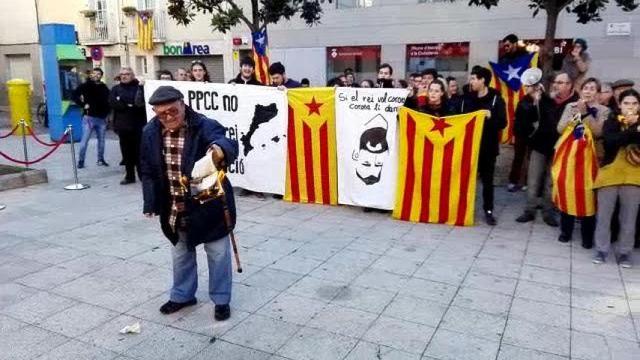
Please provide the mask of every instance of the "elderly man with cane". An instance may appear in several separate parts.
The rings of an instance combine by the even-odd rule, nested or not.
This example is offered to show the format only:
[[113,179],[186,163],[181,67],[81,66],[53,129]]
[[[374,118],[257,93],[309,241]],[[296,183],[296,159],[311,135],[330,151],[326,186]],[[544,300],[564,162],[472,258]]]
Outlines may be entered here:
[[[148,100],[156,115],[144,128],[142,137],[140,170],[143,187],[144,207],[143,211],[146,217],[159,216],[162,230],[172,244],[173,282],[169,300],[159,310],[164,314],[170,314],[197,303],[195,296],[198,279],[196,259],[196,247],[203,243],[207,256],[209,275],[209,296],[215,305],[215,320],[225,320],[229,318],[232,281],[232,268],[230,246],[230,237],[235,221],[235,206],[232,186],[224,176],[224,169],[237,158],[239,144],[225,136],[226,129],[216,121],[197,113],[184,103],[182,94],[172,86],[160,86]],[[215,188],[218,195],[203,201],[200,191],[209,194]],[[205,190],[201,186],[212,186]]]

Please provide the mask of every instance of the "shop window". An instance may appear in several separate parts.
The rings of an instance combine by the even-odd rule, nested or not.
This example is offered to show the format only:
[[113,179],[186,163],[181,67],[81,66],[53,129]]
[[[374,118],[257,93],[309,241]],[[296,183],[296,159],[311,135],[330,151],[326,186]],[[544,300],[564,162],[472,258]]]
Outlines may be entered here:
[[407,45],[407,74],[416,72],[418,73],[429,68],[434,68],[440,73],[447,76],[459,76],[463,73],[468,72],[469,64],[468,60],[469,52],[469,42],[460,42],[458,43],[439,43],[413,44]]
[[349,68],[353,70],[357,81],[361,81],[367,79],[375,81],[377,77],[377,68],[380,63],[381,46],[354,46],[352,47],[331,47],[327,48],[327,79],[331,79],[339,75],[344,73],[344,70]]

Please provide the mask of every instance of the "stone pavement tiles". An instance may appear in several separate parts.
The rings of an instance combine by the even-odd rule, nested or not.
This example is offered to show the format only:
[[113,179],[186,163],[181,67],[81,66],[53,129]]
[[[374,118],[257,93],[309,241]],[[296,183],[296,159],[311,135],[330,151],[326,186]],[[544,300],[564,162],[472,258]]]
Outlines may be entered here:
[[[121,186],[117,143],[108,140],[107,159],[113,166],[98,169],[91,160],[79,176],[92,187],[79,193],[61,190],[70,181],[68,153],[56,154],[42,165],[49,170],[50,184],[0,193],[0,201],[8,206],[0,215],[0,359],[440,359],[537,359],[640,359],[640,269],[623,270],[610,262],[596,267],[590,261],[590,254],[575,242],[565,245],[556,242],[557,232],[538,221],[525,225],[514,223],[523,203],[522,194],[510,194],[499,188],[497,202],[498,227],[490,228],[482,224],[467,228],[397,222],[384,214],[363,213],[359,208],[291,204],[274,199],[262,200],[252,197],[239,197],[237,234],[245,272],[234,276],[232,316],[227,322],[215,322],[206,287],[207,271],[202,250],[198,251],[200,280],[199,304],[166,317],[157,310],[166,299],[171,280],[170,245],[163,237],[156,221],[142,218],[140,185]],[[136,335],[121,335],[119,329],[139,321],[143,331]],[[87,159],[95,158],[95,144],[91,143]],[[12,149],[3,142],[0,150]]]

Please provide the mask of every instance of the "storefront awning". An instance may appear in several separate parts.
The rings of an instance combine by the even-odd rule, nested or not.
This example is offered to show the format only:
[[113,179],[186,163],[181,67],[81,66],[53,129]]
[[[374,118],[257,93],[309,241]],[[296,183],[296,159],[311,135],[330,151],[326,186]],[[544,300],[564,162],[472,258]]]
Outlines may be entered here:
[[57,60],[85,60],[86,58],[82,53],[77,45],[71,44],[57,44],[56,47],[56,54]]

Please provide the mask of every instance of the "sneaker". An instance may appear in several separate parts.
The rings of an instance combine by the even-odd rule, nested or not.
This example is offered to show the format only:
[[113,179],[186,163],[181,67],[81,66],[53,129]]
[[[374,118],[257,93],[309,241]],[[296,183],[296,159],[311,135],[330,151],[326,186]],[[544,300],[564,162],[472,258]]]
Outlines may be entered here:
[[85,168],[84,162],[83,161],[79,161],[77,167],[78,169],[82,169]]
[[530,211],[525,211],[522,215],[517,218],[516,217],[516,222],[523,223],[530,222],[534,220],[535,220],[535,213]]
[[507,186],[508,193],[509,192],[517,192],[519,190],[519,186],[515,184],[511,183],[510,182]]
[[528,186],[525,185],[520,188],[521,191],[526,192],[528,190]]
[[99,166],[109,167],[109,165],[106,161],[102,160],[99,160],[97,163],[98,167]]
[[547,213],[545,214],[543,214],[543,221],[549,226],[554,227],[558,227],[559,225],[559,224],[556,218],[553,214]]
[[195,305],[197,303],[197,299],[193,298],[195,299],[185,302],[181,303],[170,301],[170,300],[161,306],[159,310],[161,313],[166,315],[174,313],[186,307]]
[[214,316],[215,320],[222,321],[227,320],[230,316],[230,306],[227,304],[223,305],[215,305],[215,309]]
[[606,253],[597,251],[594,256],[592,262],[595,264],[601,264],[605,262],[606,260]]
[[564,234],[560,234],[558,241],[562,243],[567,243],[571,241],[571,236]]
[[623,268],[632,268],[633,264],[632,263],[631,256],[626,254],[620,254],[618,258],[618,264]]
[[487,210],[486,212],[485,210],[485,220],[487,224],[491,226],[495,226],[497,223],[497,221],[493,215],[493,214],[491,210]]

